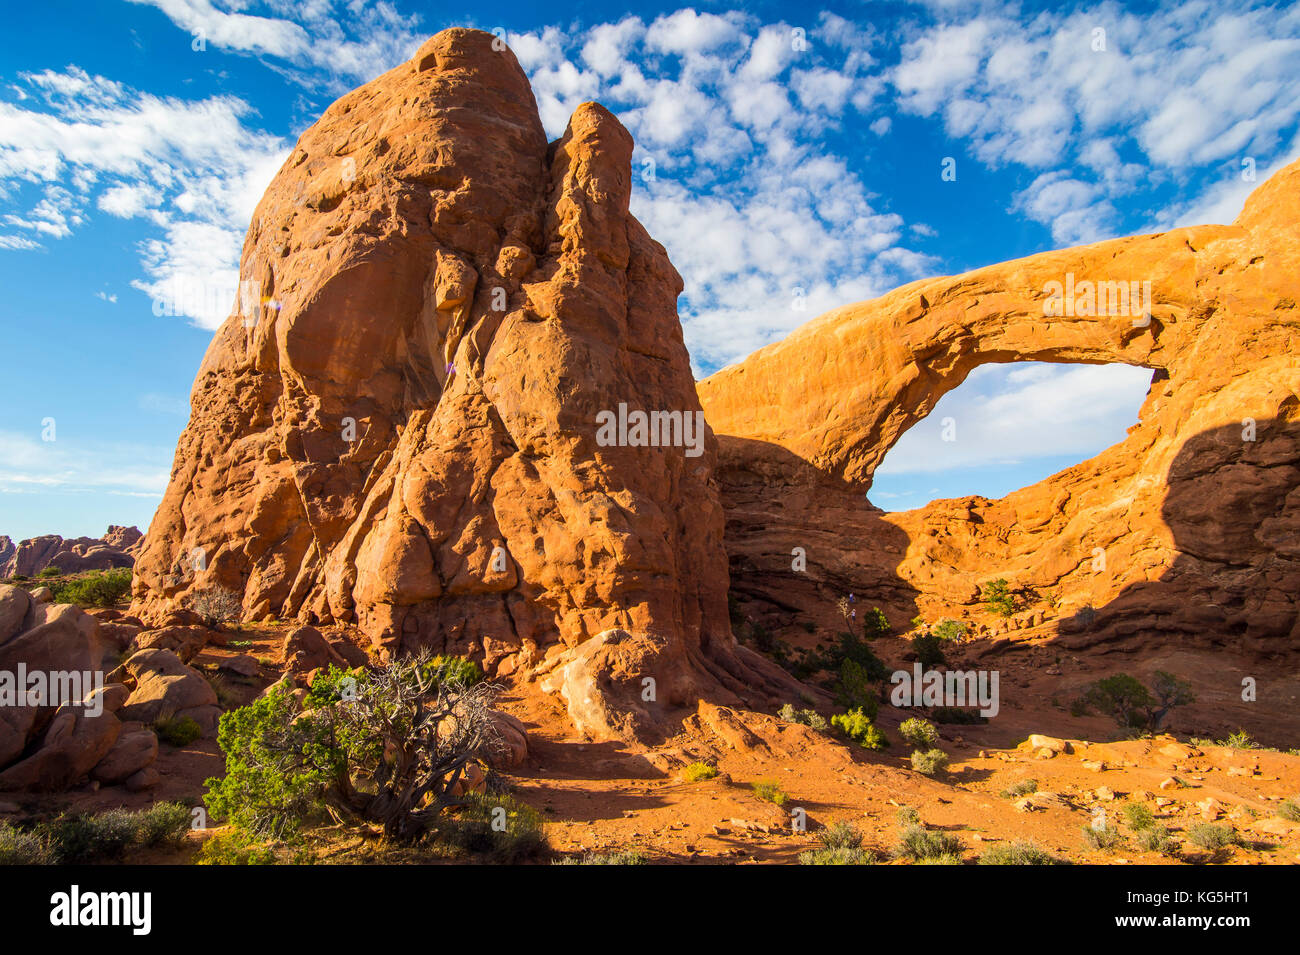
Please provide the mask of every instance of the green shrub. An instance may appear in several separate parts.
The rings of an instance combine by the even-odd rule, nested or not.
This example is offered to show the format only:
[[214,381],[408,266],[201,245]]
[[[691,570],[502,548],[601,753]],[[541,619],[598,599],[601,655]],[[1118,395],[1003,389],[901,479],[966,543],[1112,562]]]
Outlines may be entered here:
[[976,709],[964,707],[937,707],[929,712],[930,717],[937,723],[963,725],[975,725],[984,724],[989,721]]
[[697,761],[685,767],[682,772],[683,779],[688,783],[692,783],[715,778],[720,774],[715,767],[705,762]]
[[172,716],[158,718],[151,726],[161,742],[176,747],[188,745],[202,736],[202,729],[196,721],[189,717],[179,717]]
[[422,653],[364,673],[357,680],[355,697],[299,714],[285,687],[278,686],[248,706],[223,714],[217,739],[226,757],[226,777],[209,779],[206,801],[212,814],[256,835],[283,839],[328,813],[348,825],[381,825],[388,839],[414,843],[428,833],[444,810],[458,800],[451,794],[470,761],[484,761],[501,745],[489,705],[497,689],[486,682],[467,686],[458,678],[474,674],[451,658],[436,659]]
[[1245,731],[1240,729],[1236,732],[1231,734],[1218,744],[1229,748],[1250,750],[1259,748],[1259,744]]
[[50,565],[38,572],[36,576],[42,579],[46,579],[60,576],[62,572],[58,567]]
[[1141,829],[1137,833],[1137,841],[1140,847],[1145,851],[1157,852],[1166,856],[1175,856],[1178,851],[1178,845],[1164,826],[1152,825]]
[[1300,796],[1284,800],[1280,803],[1277,810],[1277,815],[1281,818],[1293,822],[1300,822]]
[[885,615],[878,606],[864,614],[863,629],[865,638],[871,640],[890,635],[892,629]]
[[235,827],[215,834],[204,842],[195,859],[195,865],[273,865],[277,861],[273,851],[256,837],[245,831]]
[[1082,827],[1084,841],[1090,848],[1101,851],[1111,851],[1121,842],[1121,836],[1118,830],[1107,823],[1100,825],[1090,825]]
[[637,850],[625,850],[611,853],[602,853],[588,852],[580,856],[569,856],[555,862],[556,865],[643,865],[647,864],[647,858]]
[[439,821],[439,825],[448,831],[448,840],[453,846],[500,864],[515,863],[541,855],[549,848],[541,816],[535,809],[509,795],[471,793],[464,798],[463,805],[453,818]]
[[1239,838],[1233,827],[1208,823],[1198,823],[1188,830],[1187,837],[1191,843],[1203,849],[1214,852],[1224,849],[1239,842]]
[[917,749],[927,750],[936,747],[941,739],[935,725],[924,719],[914,717],[906,720],[899,726],[899,734],[907,744]]
[[966,628],[964,624],[956,620],[945,618],[937,623],[932,630],[932,635],[942,641],[958,641],[966,635]]
[[828,724],[824,717],[811,708],[797,709],[791,704],[787,703],[780,708],[777,715],[782,720],[807,726],[816,730],[825,730]]
[[1155,816],[1151,808],[1142,803],[1130,802],[1125,805],[1122,810],[1125,820],[1131,829],[1135,831],[1145,830],[1154,824]]
[[131,569],[119,568],[91,573],[65,581],[53,587],[54,603],[71,603],[86,607],[112,607],[130,592],[132,573]]
[[1081,708],[1093,707],[1112,717],[1121,728],[1146,728],[1154,731],[1158,728],[1171,708],[1194,702],[1195,697],[1187,683],[1164,671],[1155,671],[1151,691],[1130,674],[1118,674],[1096,681],[1080,700]]
[[911,765],[914,770],[925,775],[930,776],[944,772],[947,768],[950,759],[944,752],[938,749],[932,749],[924,751],[917,749],[911,755]]
[[863,836],[856,826],[846,822],[837,822],[818,833],[819,848],[808,850],[799,855],[800,865],[872,865],[876,860],[875,854],[862,847]]
[[63,815],[45,826],[46,834],[60,864],[84,864],[97,861],[118,859],[136,842],[139,829],[137,814],[121,809],[112,809],[98,814],[83,813]]
[[981,854],[978,860],[978,865],[1054,865],[1059,861],[1031,841],[1017,841],[1009,843],[1003,843],[991,847]]
[[760,799],[780,807],[785,806],[789,799],[788,795],[784,792],[779,782],[775,780],[761,780],[753,783],[752,788],[753,794]]
[[834,715],[831,721],[834,726],[839,729],[849,738],[867,749],[880,750],[888,747],[888,741],[883,732],[873,724],[870,717],[859,708],[844,714]]
[[896,815],[896,819],[899,825],[905,828],[909,826],[920,825],[921,819],[918,811],[913,807],[904,805],[898,808]]
[[981,599],[988,611],[1003,617],[1010,617],[1015,611],[1015,598],[1010,589],[1008,583],[1005,579],[999,578],[986,582],[981,589]]
[[896,857],[909,859],[916,861],[947,856],[960,859],[963,849],[959,839],[949,833],[928,830],[920,824],[913,824],[905,827],[900,835],[900,839],[895,851]]
[[138,814],[137,840],[142,845],[148,847],[172,846],[183,843],[192,826],[193,816],[190,808],[182,803],[173,801],[158,803]]
[[940,666],[944,666],[948,663],[941,647],[942,640],[937,636],[926,633],[912,638],[911,645],[913,651],[924,669],[933,669]]
[[916,865],[960,865],[964,864],[963,858],[958,853],[940,853],[940,854],[926,857],[916,861]]
[[1002,790],[1000,795],[1005,798],[1019,798],[1037,792],[1038,786],[1037,780],[1031,778],[1016,782]]
[[841,665],[839,673],[839,686],[836,700],[837,704],[848,709],[861,709],[867,711],[869,719],[874,719],[878,711],[879,701],[873,689],[873,677],[866,667],[854,660],[848,659]]
[[436,655],[425,665],[429,673],[437,673],[438,681],[468,687],[474,686],[484,681],[484,674],[478,664],[464,657],[448,655]]
[[0,866],[17,865],[54,865],[58,860],[57,854],[50,845],[48,839],[39,833],[20,829],[7,823],[0,823]]

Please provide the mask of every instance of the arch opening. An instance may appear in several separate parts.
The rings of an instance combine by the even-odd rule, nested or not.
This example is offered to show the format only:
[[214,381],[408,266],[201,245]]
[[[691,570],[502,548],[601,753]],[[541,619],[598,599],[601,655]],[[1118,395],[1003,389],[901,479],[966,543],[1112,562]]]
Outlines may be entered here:
[[1088,364],[1025,361],[977,366],[963,383],[941,397],[931,412],[901,435],[875,471],[867,498],[885,511],[904,511],[926,506],[930,501],[977,495],[996,500],[1089,459],[1125,438],[1130,427],[1137,423],[1154,375],[1150,368],[1121,364]]

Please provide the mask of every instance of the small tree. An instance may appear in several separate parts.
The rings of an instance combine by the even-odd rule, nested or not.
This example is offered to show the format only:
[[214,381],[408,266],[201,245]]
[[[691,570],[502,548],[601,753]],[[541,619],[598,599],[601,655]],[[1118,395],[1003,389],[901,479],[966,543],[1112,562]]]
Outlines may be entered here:
[[490,756],[502,743],[488,706],[500,688],[483,682],[468,686],[453,677],[454,666],[423,653],[356,677],[345,692],[314,695],[320,708],[297,713],[290,697],[277,689],[250,706],[222,716],[218,740],[227,758],[227,776],[209,780],[206,801],[213,814],[252,831],[281,837],[327,814],[344,824],[380,824],[389,839],[414,842],[430,830],[441,811],[459,802],[452,794],[470,762]]
[[1011,592],[1007,581],[1001,578],[986,582],[981,589],[981,598],[987,610],[1003,617],[1010,617],[1015,611],[1015,597]]
[[1139,680],[1128,674],[1119,674],[1096,681],[1082,698],[1085,703],[1113,717],[1121,728],[1139,728],[1158,729],[1170,709],[1193,702],[1195,698],[1189,684],[1164,671],[1156,671],[1153,680],[1153,690],[1148,690]]

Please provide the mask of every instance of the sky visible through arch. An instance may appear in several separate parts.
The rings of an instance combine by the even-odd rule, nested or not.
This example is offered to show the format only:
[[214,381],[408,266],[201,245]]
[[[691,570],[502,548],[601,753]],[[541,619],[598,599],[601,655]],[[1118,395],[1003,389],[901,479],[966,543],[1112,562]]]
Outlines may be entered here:
[[[201,354],[234,298],[238,253],[252,208],[298,136],[336,97],[406,59],[429,34],[455,24],[502,31],[532,80],[547,133],[558,137],[574,105],[595,98],[613,110],[636,136],[634,211],[667,249],[687,284],[679,305],[696,373],[703,376],[782,336],[827,308],[876,296],[915,278],[960,271],[1071,244],[1232,218],[1257,182],[1300,154],[1300,7],[1283,4],[1213,4],[747,3],[743,12],[717,4],[461,4],[188,0],[55,2],[10,8],[0,40],[0,270],[5,369],[0,416],[0,534],[101,534],[108,523],[147,524],[165,485]],[[889,510],[920,505],[933,496],[1003,493],[1103,449],[1132,425],[1150,374],[1113,366],[1036,369],[984,367],[891,451],[872,497]],[[959,441],[927,449],[928,433],[948,414],[959,420]],[[203,290],[159,315],[153,305],[175,287]],[[956,180],[940,178],[945,158],[955,160]]]

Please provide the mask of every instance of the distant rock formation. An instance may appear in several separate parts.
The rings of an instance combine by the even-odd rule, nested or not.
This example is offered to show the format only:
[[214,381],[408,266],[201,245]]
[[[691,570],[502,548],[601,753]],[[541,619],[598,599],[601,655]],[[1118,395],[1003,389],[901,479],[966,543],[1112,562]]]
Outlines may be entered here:
[[548,145],[529,84],[512,53],[478,30],[448,30],[426,41],[413,59],[340,99],[302,137],[256,209],[240,262],[244,293],[209,349],[194,383],[191,420],[178,444],[172,478],[136,567],[133,610],[147,619],[177,606],[195,588],[226,587],[241,593],[247,616],[355,623],[386,653],[423,647],[472,656],[493,673],[558,671],[573,720],[594,736],[643,736],[661,730],[667,705],[691,705],[702,694],[761,698],[766,689],[792,693],[795,684],[772,664],[737,645],[730,632],[721,509],[712,476],[716,443],[707,431],[699,448],[597,441],[601,412],[658,412],[669,443],[700,410],[675,304],[683,284],[664,251],[628,211],[633,140],[613,115],[594,103],[578,107],[561,139]]
[[[1300,636],[1300,357],[1300,162],[1258,187],[1233,225],[1194,227],[1046,253],[955,276],[912,283],[876,300],[834,310],[699,384],[702,405],[720,443],[719,468],[733,590],[785,621],[833,616],[836,599],[849,593],[886,610],[896,628],[919,612],[930,620],[962,609],[994,621],[977,604],[980,584],[1001,577],[1031,593],[1012,627],[1049,627],[1073,647],[1125,638],[1239,644],[1267,654],[1289,651]],[[1095,457],[996,501],[971,496],[888,515],[867,501],[874,471],[900,436],[980,364],[1026,360],[1129,364],[1153,369],[1151,390],[1127,438]],[[1149,318],[1118,294],[1146,282],[1151,283]],[[792,549],[803,548],[807,570],[792,569]]]
[[110,525],[105,535],[98,539],[85,537],[73,539],[65,539],[58,535],[45,535],[21,541],[16,546],[8,536],[0,536],[0,577],[33,576],[52,566],[64,573],[132,567],[143,542],[143,534],[135,527]]

